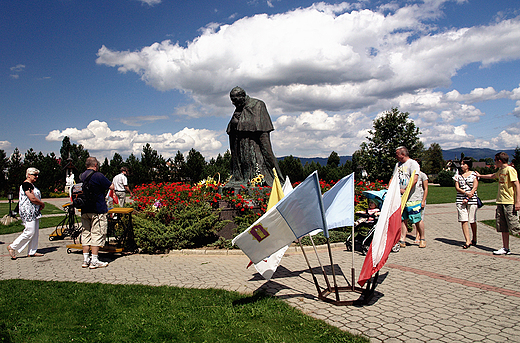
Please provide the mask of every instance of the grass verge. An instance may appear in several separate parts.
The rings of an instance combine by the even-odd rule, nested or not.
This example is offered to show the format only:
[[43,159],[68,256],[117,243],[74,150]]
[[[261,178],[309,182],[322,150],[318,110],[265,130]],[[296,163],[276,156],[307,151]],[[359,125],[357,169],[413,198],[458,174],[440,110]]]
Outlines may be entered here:
[[[44,203],[47,204],[42,212],[43,215],[54,214],[63,214],[63,216],[50,217],[40,218],[40,229],[43,228],[56,227],[61,221],[65,216],[65,212],[60,208],[48,203]],[[24,227],[20,219],[19,220],[9,225],[4,225],[0,224],[0,234],[7,234],[19,232],[23,231]],[[7,214],[9,210],[9,204],[4,203],[0,203],[0,218]],[[13,211],[16,204],[11,204],[12,209]]]
[[[429,185],[428,190],[427,204],[455,203],[456,196],[456,192],[455,187],[441,187],[437,185]],[[481,200],[491,200],[496,198],[498,185],[497,183],[485,183],[481,182],[479,184],[477,192]]]
[[251,296],[215,289],[187,289],[163,286],[88,284],[69,282],[49,282],[22,280],[0,280],[0,310],[3,315],[0,319],[0,342],[63,342],[67,341],[94,342],[288,342],[368,342],[368,339],[345,332],[304,314],[280,300],[261,293]]

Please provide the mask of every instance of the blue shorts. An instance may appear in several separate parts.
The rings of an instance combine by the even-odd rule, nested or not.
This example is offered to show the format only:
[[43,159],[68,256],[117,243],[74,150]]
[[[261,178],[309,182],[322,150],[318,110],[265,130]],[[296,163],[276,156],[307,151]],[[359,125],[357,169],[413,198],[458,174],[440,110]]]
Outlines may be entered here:
[[403,211],[402,216],[402,220],[409,220],[412,224],[420,222],[422,220],[421,211],[421,201],[415,201],[413,202],[407,202]]

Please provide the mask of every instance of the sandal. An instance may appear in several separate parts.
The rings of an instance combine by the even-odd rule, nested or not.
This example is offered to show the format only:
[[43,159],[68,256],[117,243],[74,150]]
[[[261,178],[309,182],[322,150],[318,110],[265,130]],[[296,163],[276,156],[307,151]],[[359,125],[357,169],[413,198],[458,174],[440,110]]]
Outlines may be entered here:
[[472,244],[465,244],[461,247],[464,249],[468,249],[471,245]]
[[471,241],[471,245],[476,246],[477,242],[477,240],[475,239]]
[[11,260],[16,260],[17,256],[16,258],[15,250],[10,247],[10,244],[9,246],[8,244],[7,249],[11,258]]
[[41,257],[45,255],[37,252],[35,254],[31,254],[27,256],[29,257]]

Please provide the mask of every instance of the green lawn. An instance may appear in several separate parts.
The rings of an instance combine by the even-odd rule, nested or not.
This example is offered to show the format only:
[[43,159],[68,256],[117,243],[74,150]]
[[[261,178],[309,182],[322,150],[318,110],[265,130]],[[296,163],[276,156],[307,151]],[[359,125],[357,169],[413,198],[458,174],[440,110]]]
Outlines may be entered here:
[[[442,187],[435,185],[429,185],[428,190],[427,204],[455,203],[456,193],[455,187]],[[497,191],[498,187],[498,183],[488,183],[480,182],[477,192],[481,200],[491,200],[496,199]]]
[[[63,214],[63,216],[49,217],[40,219],[40,228],[44,228],[53,227],[57,226],[60,222],[65,216],[65,212],[60,208],[48,203],[44,203],[47,204],[41,214]],[[19,220],[7,226],[0,224],[0,234],[7,234],[19,232],[23,231],[24,227],[21,220]],[[0,203],[0,218],[7,214],[9,210],[9,203]],[[16,204],[12,204],[11,208],[13,211]]]
[[163,286],[159,287],[136,285],[119,285],[17,280],[0,281],[0,312],[0,342],[211,342],[365,342],[369,340],[346,332],[304,314],[278,299],[262,294],[250,296],[216,289],[187,289]]

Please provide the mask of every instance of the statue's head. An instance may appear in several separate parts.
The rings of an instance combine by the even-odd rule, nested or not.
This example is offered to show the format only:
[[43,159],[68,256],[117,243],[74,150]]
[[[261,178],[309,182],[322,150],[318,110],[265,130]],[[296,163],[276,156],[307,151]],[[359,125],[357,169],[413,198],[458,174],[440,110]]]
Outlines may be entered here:
[[243,89],[239,87],[236,87],[231,90],[230,95],[231,100],[233,104],[237,109],[241,109],[244,107],[246,99],[246,93]]

